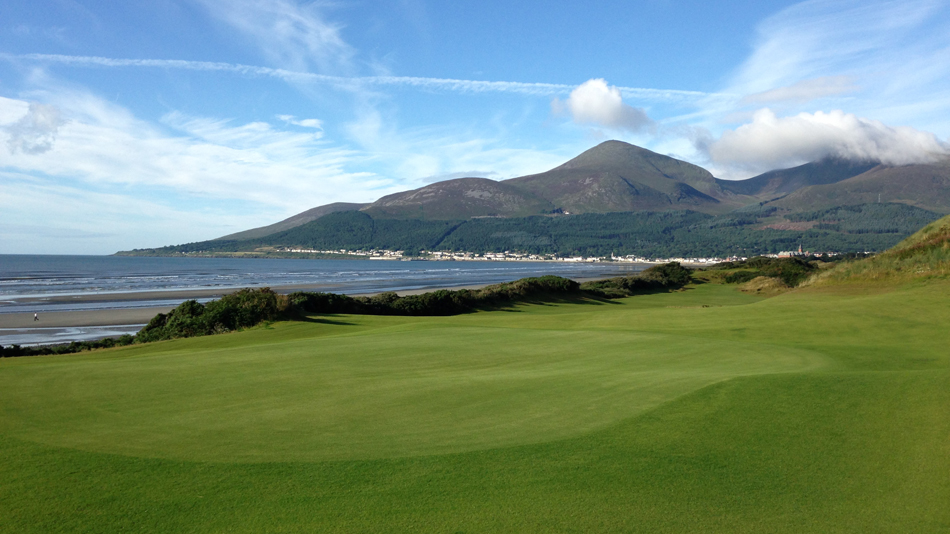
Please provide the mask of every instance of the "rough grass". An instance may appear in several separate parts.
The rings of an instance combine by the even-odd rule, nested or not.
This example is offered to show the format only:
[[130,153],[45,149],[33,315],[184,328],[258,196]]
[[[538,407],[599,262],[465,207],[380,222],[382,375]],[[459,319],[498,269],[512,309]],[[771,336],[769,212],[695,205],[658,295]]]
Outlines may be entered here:
[[617,301],[518,306],[510,310],[441,318],[357,316],[320,317],[227,335],[173,341],[72,356],[0,360],[0,531],[5,532],[874,532],[940,532],[950,529],[950,417],[950,339],[946,281],[882,292],[848,294],[801,290],[764,300],[721,285],[704,284],[680,292],[638,296]]

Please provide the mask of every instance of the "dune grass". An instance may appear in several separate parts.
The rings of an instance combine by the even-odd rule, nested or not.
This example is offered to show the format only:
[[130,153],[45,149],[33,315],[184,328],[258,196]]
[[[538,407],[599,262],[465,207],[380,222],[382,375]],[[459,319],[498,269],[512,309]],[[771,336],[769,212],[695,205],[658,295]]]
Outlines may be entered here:
[[0,360],[0,532],[26,532],[941,532],[950,528],[950,332],[950,283],[933,280],[890,289],[797,291],[767,300],[740,293],[731,286],[701,284],[680,292],[637,296],[621,300],[535,304],[453,317],[323,316],[219,336],[171,341],[77,355]]
[[937,279],[950,280],[950,216],[945,216],[908,237],[889,250],[863,261],[843,263],[807,281],[805,285],[819,287],[846,284],[903,284],[916,280]]

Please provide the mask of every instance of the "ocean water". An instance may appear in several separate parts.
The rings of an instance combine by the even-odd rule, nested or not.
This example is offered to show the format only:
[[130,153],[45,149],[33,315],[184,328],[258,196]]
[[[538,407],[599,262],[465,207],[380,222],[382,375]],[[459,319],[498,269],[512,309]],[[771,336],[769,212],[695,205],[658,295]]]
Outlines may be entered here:
[[[394,261],[212,258],[22,255],[0,255],[0,313],[46,313],[56,311],[83,311],[101,309],[174,306],[186,300],[185,296],[178,298],[165,292],[216,289],[222,290],[298,285],[309,286],[313,290],[352,294],[489,284],[548,274],[574,278],[604,277],[640,271],[645,265],[605,263],[528,262]],[[105,337],[96,327],[56,329],[54,337],[47,328],[0,329],[0,345],[56,342]],[[142,325],[122,325],[121,333],[134,332]],[[140,293],[135,299],[118,298],[126,293]],[[119,330],[115,325],[108,330],[108,336]],[[94,301],[74,297],[95,296]]]

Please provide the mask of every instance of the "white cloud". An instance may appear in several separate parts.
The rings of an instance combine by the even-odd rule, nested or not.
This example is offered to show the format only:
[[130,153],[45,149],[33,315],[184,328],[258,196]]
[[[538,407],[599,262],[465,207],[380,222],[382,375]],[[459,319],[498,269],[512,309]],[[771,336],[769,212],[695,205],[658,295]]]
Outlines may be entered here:
[[340,27],[325,20],[319,11],[317,3],[301,5],[289,0],[198,0],[212,15],[251,37],[271,61],[283,67],[306,71],[313,67],[322,72],[346,71],[350,69],[350,63],[355,52],[343,39],[340,33]]
[[754,114],[752,122],[722,134],[720,138],[709,145],[708,150],[712,160],[721,165],[753,171],[763,171],[794,166],[828,156],[837,156],[850,159],[879,161],[891,165],[900,165],[931,162],[950,155],[950,147],[932,134],[909,127],[893,127],[838,110],[829,112],[803,113],[794,116],[781,118],[769,109],[761,109]]
[[54,106],[46,105],[36,102],[30,102],[26,115],[2,129],[9,134],[8,147],[11,153],[41,154],[49,151],[52,147],[59,129],[65,123],[59,110]]
[[588,124],[629,131],[638,131],[651,126],[653,122],[642,108],[636,108],[624,103],[620,89],[609,86],[604,79],[591,79],[574,89],[567,100],[562,102],[558,99],[552,100],[552,109],[557,115],[566,112],[570,114],[575,122],[581,124]]

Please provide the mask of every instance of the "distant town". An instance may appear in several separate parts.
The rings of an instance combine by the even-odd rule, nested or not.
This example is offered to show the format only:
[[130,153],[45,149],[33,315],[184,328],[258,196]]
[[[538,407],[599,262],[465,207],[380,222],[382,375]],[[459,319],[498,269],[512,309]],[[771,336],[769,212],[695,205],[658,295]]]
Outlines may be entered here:
[[[364,257],[370,260],[409,261],[506,261],[591,263],[595,262],[656,263],[677,262],[691,264],[713,264],[732,261],[743,261],[749,258],[742,256],[716,257],[687,257],[649,258],[635,255],[617,256],[563,256],[555,254],[532,254],[508,251],[483,253],[438,251],[421,251],[416,255],[408,255],[402,250],[322,250],[298,248],[277,248],[277,252],[295,254],[319,255],[356,257]],[[800,249],[796,251],[783,251],[776,254],[763,254],[767,257],[780,258],[814,256],[825,257],[838,256],[837,252],[813,253]]]

